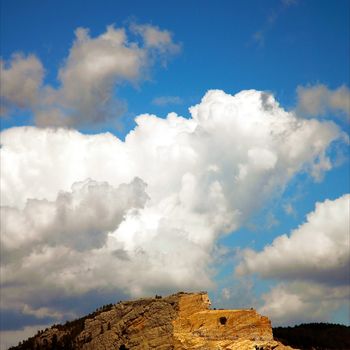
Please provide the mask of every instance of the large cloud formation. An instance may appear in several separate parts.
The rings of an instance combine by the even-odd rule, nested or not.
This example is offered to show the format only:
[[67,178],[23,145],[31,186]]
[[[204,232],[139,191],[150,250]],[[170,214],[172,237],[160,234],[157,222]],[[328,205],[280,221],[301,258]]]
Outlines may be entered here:
[[308,214],[306,222],[291,232],[290,236],[284,235],[277,237],[272,244],[265,247],[263,251],[257,252],[250,250],[246,250],[243,255],[243,259],[235,271],[241,275],[255,273],[264,278],[272,278],[284,281],[264,296],[264,304],[260,310],[269,315],[278,323],[305,321],[305,315],[311,320],[318,320],[327,319],[330,312],[347,303],[350,296],[349,286],[350,270],[349,235],[349,211],[350,195],[345,195],[335,200],[327,200],[321,203],[317,203],[314,211]]
[[114,89],[124,82],[136,83],[146,78],[149,67],[156,62],[159,56],[162,62],[180,50],[180,46],[174,43],[170,32],[150,25],[133,25],[132,32],[137,35],[132,41],[125,28],[116,28],[112,26],[108,26],[105,32],[93,39],[89,34],[89,30],[85,28],[78,28],[75,32],[75,39],[68,55],[58,73],[59,88],[55,88],[50,85],[43,85],[44,69],[39,59],[32,55],[26,56],[15,54],[9,62],[1,62],[0,71],[3,88],[1,94],[2,115],[10,114],[13,109],[20,108],[31,109],[34,113],[37,126],[61,126],[70,127],[99,124],[103,123],[121,114],[125,108],[125,103],[114,98]]
[[[59,192],[55,201],[49,201],[45,199],[28,199],[25,206],[22,210],[5,206],[1,208],[3,231],[6,233],[2,241],[3,249],[2,261],[6,263],[18,257],[16,253],[20,253],[21,249],[25,249],[25,254],[29,254],[43,246],[54,246],[58,244],[70,247],[78,251],[83,251],[95,248],[101,248],[105,243],[108,232],[119,226],[128,210],[143,207],[147,199],[144,189],[145,185],[141,180],[136,178],[133,182],[127,185],[122,183],[116,190],[107,183],[100,183],[90,180],[73,184],[71,192]],[[12,252],[8,256],[6,252]]]
[[233,96],[218,90],[208,91],[199,104],[190,108],[191,118],[187,119],[171,113],[164,119],[146,113],[136,118],[137,127],[129,133],[123,141],[110,134],[85,135],[75,130],[28,127],[11,128],[2,132],[1,196],[6,224],[2,226],[1,245],[5,257],[1,273],[3,277],[2,308],[25,308],[35,313],[36,307],[47,307],[58,294],[68,297],[101,289],[118,290],[134,296],[163,291],[209,288],[212,284],[211,264],[216,241],[221,235],[230,233],[244,223],[252,213],[281,192],[291,178],[301,172],[307,172],[316,178],[331,167],[331,162],[326,155],[331,143],[341,138],[341,132],[335,123],[301,118],[282,109],[272,95],[254,90],[243,91]]

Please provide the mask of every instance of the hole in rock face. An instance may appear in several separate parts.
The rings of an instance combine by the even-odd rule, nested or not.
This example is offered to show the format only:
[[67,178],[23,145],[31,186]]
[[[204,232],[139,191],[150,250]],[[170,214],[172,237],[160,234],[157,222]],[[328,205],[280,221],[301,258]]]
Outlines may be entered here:
[[225,325],[227,321],[227,318],[225,317],[221,317],[220,316],[219,321],[221,325]]

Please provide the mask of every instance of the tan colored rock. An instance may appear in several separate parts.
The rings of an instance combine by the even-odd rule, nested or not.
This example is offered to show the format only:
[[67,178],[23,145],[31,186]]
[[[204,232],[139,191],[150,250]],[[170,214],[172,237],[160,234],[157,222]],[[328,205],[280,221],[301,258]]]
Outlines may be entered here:
[[278,343],[273,341],[273,337],[271,324],[268,318],[260,315],[254,310],[207,310],[210,303],[207,294],[192,294],[184,295],[179,298],[179,307],[178,316],[173,322],[174,327],[175,349],[238,349],[242,348],[251,349],[255,349],[255,343],[259,348],[268,349],[273,346],[277,347]]
[[[199,293],[180,293],[164,298],[151,298],[119,303],[110,307],[108,311],[98,312],[85,319],[75,321],[64,326],[55,326],[32,339],[33,349],[49,349],[53,347],[53,342],[58,342],[59,348],[95,350],[124,349],[146,350],[150,349],[167,350],[195,349],[200,350],[210,349],[221,350],[245,349],[254,350],[286,350],[292,348],[284,346],[273,339],[271,324],[268,318],[260,315],[254,310],[210,310],[210,301],[206,292]],[[23,346],[16,349],[26,349],[31,348]]]

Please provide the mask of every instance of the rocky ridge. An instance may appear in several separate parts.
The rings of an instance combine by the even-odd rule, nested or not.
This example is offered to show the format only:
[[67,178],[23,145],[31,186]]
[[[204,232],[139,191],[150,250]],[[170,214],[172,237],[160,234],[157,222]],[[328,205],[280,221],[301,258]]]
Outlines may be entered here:
[[163,298],[159,297],[142,299],[115,304],[96,314],[68,323],[64,326],[56,325],[28,340],[13,349],[66,349],[107,350],[112,349],[123,350],[130,349],[145,350],[150,349],[169,350],[192,349],[203,350],[207,349],[226,350],[240,349],[265,350],[284,350],[291,349],[274,340],[270,320],[266,317],[260,315],[254,310],[209,310],[210,302],[206,292],[200,293],[179,293]]

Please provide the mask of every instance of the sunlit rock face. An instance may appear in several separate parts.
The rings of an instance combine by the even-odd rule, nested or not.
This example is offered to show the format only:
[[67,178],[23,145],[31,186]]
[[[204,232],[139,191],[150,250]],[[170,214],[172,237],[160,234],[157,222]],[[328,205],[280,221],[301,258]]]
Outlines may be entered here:
[[256,346],[262,349],[283,348],[283,346],[273,340],[272,330],[270,320],[266,317],[260,315],[254,310],[209,310],[210,302],[207,293],[200,293],[196,294],[179,294],[177,318],[173,321],[174,349],[255,349]]
[[31,339],[31,344],[24,343],[16,349],[26,348],[45,349],[49,348],[80,349],[136,349],[140,350],[151,349],[172,350],[189,349],[220,349],[224,350],[235,349],[257,349],[261,350],[282,349],[291,349],[274,340],[270,320],[266,317],[260,315],[254,310],[210,310],[210,301],[206,292],[194,293],[185,293],[181,292],[164,298],[158,297],[118,303],[65,326],[55,326]]

